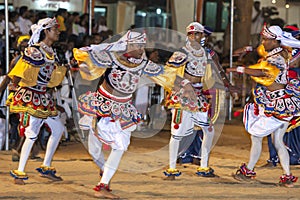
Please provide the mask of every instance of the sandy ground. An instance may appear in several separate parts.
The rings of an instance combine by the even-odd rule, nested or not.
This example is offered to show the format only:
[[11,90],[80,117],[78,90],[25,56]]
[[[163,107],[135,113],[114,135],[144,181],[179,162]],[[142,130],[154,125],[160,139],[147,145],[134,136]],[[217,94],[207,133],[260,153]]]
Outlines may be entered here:
[[[163,170],[167,168],[168,160],[163,160],[158,156],[146,156],[141,152],[150,150],[150,155],[158,150],[159,154],[163,154],[163,159],[167,158],[167,152],[161,147],[167,145],[170,135],[168,131],[163,131],[150,138],[142,139],[133,137],[130,148],[122,161],[120,169],[112,179],[111,188],[115,194],[119,195],[123,199],[206,199],[286,199],[293,200],[300,199],[300,184],[296,183],[294,188],[284,188],[276,185],[282,172],[281,167],[263,167],[268,157],[266,139],[264,142],[263,153],[256,167],[257,177],[261,182],[255,182],[241,183],[232,178],[232,175],[240,164],[247,161],[249,156],[250,143],[249,136],[245,133],[241,122],[226,122],[221,135],[211,154],[210,165],[219,177],[213,178],[206,178],[198,177],[195,173],[197,166],[190,164],[179,165],[178,168],[183,173],[176,181],[167,181],[163,180]],[[61,145],[56,153],[52,164],[56,167],[58,175],[62,176],[64,180],[61,182],[53,182],[43,178],[39,177],[35,170],[42,162],[30,159],[26,167],[29,178],[24,186],[15,185],[12,178],[9,174],[9,170],[16,169],[18,162],[11,162],[11,152],[7,151],[0,152],[0,199],[90,199],[94,199],[92,187],[99,181],[99,171],[84,147],[81,143],[72,140]],[[300,176],[300,170],[299,166],[292,166],[291,168],[294,175]],[[42,150],[39,155],[43,157],[44,153]]]

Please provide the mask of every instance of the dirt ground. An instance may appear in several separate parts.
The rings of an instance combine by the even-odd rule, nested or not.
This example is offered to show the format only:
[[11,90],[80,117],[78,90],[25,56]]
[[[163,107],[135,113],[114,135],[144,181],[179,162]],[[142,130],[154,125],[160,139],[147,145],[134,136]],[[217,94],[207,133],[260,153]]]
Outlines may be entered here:
[[[178,168],[183,173],[176,181],[169,181],[163,180],[163,170],[168,167],[167,150],[164,148],[168,143],[170,135],[169,131],[163,131],[153,137],[144,139],[132,137],[131,145],[122,162],[119,170],[112,179],[111,186],[113,193],[118,195],[123,199],[170,199],[174,200],[179,199],[203,199],[207,200],[214,199],[286,199],[293,200],[300,199],[300,182],[296,183],[294,188],[284,188],[276,185],[282,172],[281,167],[263,167],[268,157],[266,140],[264,140],[263,152],[256,168],[257,176],[258,181],[242,183],[232,178],[232,175],[240,164],[248,161],[250,145],[249,136],[245,133],[241,122],[226,122],[223,128],[222,133],[217,143],[212,150],[210,161],[210,165],[219,177],[213,178],[207,178],[199,177],[195,174],[197,166],[190,164],[179,165]],[[0,199],[85,199],[94,199],[92,189],[99,180],[99,171],[97,167],[93,162],[86,149],[82,143],[71,140],[72,141],[61,144],[54,157],[52,165],[56,167],[58,175],[62,176],[64,180],[61,182],[53,182],[43,178],[39,177],[35,170],[42,162],[38,160],[29,160],[26,167],[29,178],[24,186],[17,185],[13,184],[13,179],[9,174],[9,170],[17,168],[17,162],[11,162],[11,151],[4,151],[0,152]],[[294,175],[300,176],[300,170],[299,166],[290,166]],[[44,153],[42,150],[39,155],[44,157]],[[149,154],[140,153],[151,150]]]

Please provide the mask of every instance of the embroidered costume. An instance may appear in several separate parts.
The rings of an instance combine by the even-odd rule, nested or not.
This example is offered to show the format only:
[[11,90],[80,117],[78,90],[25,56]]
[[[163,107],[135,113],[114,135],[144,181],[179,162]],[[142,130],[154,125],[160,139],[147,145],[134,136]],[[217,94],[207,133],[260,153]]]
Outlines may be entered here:
[[[104,79],[96,91],[90,91],[82,95],[78,98],[79,110],[84,116],[80,119],[79,124],[82,127],[90,130],[89,139],[89,150],[95,162],[102,160],[100,153],[103,144],[93,142],[93,140],[98,140],[111,146],[112,150],[104,166],[99,166],[104,172],[100,181],[94,189],[96,191],[96,196],[107,197],[115,196],[111,192],[108,185],[112,177],[117,169],[122,156],[127,149],[130,142],[131,132],[135,129],[137,124],[141,117],[132,103],[132,95],[136,90],[141,76],[146,75],[156,83],[162,86],[167,90],[170,91],[174,84],[176,77],[176,70],[174,69],[159,65],[152,62],[145,57],[145,53],[143,47],[139,47],[146,43],[146,34],[132,31],[128,31],[124,36],[117,41],[112,43],[104,43],[79,49],[74,49],[74,58],[78,61],[82,78],[89,80],[93,80],[103,75]],[[142,53],[138,56],[130,56],[133,51],[138,51]],[[97,123],[92,124],[93,119],[97,118]],[[138,50],[128,50],[129,46]],[[98,148],[98,152],[94,151]]]
[[10,105],[10,112],[20,113],[27,113],[35,117],[42,118],[46,118],[50,116],[56,116],[57,112],[53,98],[51,94],[46,91],[47,87],[54,87],[60,84],[64,77],[67,68],[57,65],[57,61],[54,55],[49,55],[43,48],[44,43],[40,43],[33,46],[28,47],[24,52],[23,56],[8,75],[12,80],[14,76],[22,77],[22,80],[20,81],[18,90],[8,98],[8,105]]
[[[222,108],[225,113],[225,106],[224,102],[226,97],[225,93],[227,88],[231,93],[230,89],[233,88],[222,67],[219,62],[219,58],[215,51],[209,48],[209,44],[207,42],[207,38],[212,34],[213,30],[208,26],[204,26],[204,34],[206,36],[202,38],[200,43],[204,48],[208,55],[208,64],[212,64],[211,65],[212,70],[207,70],[205,75],[204,82],[207,88],[211,88],[203,91],[204,97],[208,98],[210,106],[208,112],[211,121],[214,125],[218,119],[218,121],[222,120],[220,116]],[[184,151],[184,153],[179,153],[180,155],[177,162],[184,163],[192,163],[197,165],[201,159],[201,150],[203,139],[203,131],[199,128],[194,128],[197,130],[196,135],[193,141],[187,150]],[[209,69],[210,65],[207,65]],[[214,70],[214,73],[211,71]]]
[[[207,97],[210,93],[202,89],[208,86],[209,80],[211,78],[211,58],[204,48],[200,46],[201,35],[205,29],[199,22],[192,22],[186,29],[188,36],[186,45],[181,50],[173,54],[165,65],[176,69],[179,76],[184,77],[189,77],[189,81],[193,80],[192,86],[197,97],[197,101],[191,101],[185,97],[185,93],[180,90],[178,91],[171,91],[165,101],[167,107],[171,109],[172,116],[171,129],[171,137],[169,145],[169,150],[170,154],[169,159],[169,169],[163,172],[167,178],[173,179],[182,173],[176,168],[176,164],[178,153],[180,153],[179,146],[182,139],[194,133],[194,127],[201,127],[204,133],[205,142],[201,151],[201,157],[202,155],[201,163],[197,170],[196,174],[200,176],[209,177],[214,176],[214,170],[208,167],[208,161],[214,135],[214,130],[213,123],[210,118],[209,111],[210,105]],[[199,48],[195,48],[191,46],[192,42],[196,42]],[[188,83],[185,81],[180,84],[183,86]],[[194,36],[189,36],[190,33]]]
[[[299,128],[300,122],[300,117],[295,116],[291,121],[290,120],[289,126],[283,139],[285,145],[289,153],[290,159],[290,164],[293,165],[299,165],[300,163],[300,149],[299,147],[300,137],[299,133],[300,127]],[[288,75],[290,79],[295,79],[299,78],[299,74],[300,54],[300,49],[298,48],[292,48],[292,58],[290,59],[289,66],[289,70]],[[278,162],[279,164],[279,159],[276,150],[272,141],[271,135],[269,135],[268,138],[269,155],[270,155],[269,159],[267,160],[268,164],[266,165],[270,165],[276,166]],[[283,28],[285,29],[293,35],[296,39],[299,34],[300,33],[298,28],[293,26],[287,26]]]
[[[114,93],[109,93],[104,87],[100,86],[96,92],[88,92],[79,97],[79,111],[83,114],[95,117],[110,117],[115,121],[119,121],[122,129],[124,130],[133,126],[140,121],[140,116],[132,103],[132,94],[136,91],[139,80],[142,75],[147,75],[157,83],[163,85],[163,87],[171,88],[175,79],[176,73],[172,73],[172,69],[168,69],[156,64],[151,61],[144,58],[134,60],[128,63],[121,60],[119,58],[115,52],[103,51],[98,52],[92,49],[85,51],[81,49],[75,49],[74,52],[75,57],[79,62],[88,63],[92,64],[88,67],[82,64],[80,65],[81,69],[81,76],[91,80],[95,79],[103,75],[107,83],[114,89]],[[87,67],[87,70],[81,68],[85,67]]]
[[[192,76],[199,77],[203,78],[206,71],[207,59],[204,48],[201,48],[194,56],[193,52],[188,44],[187,47],[183,47],[181,52],[175,52],[172,56],[168,61],[166,65],[172,67],[176,69],[179,75],[183,77],[183,73],[187,73]],[[200,111],[205,112],[209,109],[209,105],[205,96],[202,92],[203,87],[203,83],[195,83],[194,86],[195,92],[198,98],[196,102],[192,102],[187,100],[184,96],[182,90],[178,91],[173,91],[167,96],[166,101],[166,106],[169,108],[180,108],[184,110],[195,112]]]
[[[300,42],[291,36],[291,34],[283,31],[279,26],[273,26],[269,27],[265,26],[262,32],[262,45],[258,48],[258,52],[263,58],[255,65],[249,66],[250,70],[242,67],[245,73],[247,72],[257,84],[253,91],[254,103],[247,104],[244,108],[244,122],[245,128],[251,135],[251,144],[250,158],[248,164],[243,164],[237,171],[235,176],[239,179],[250,179],[256,176],[254,168],[260,156],[262,149],[262,143],[263,137],[272,134],[276,150],[280,159],[280,163],[283,169],[283,174],[280,178],[279,184],[288,187],[293,187],[293,183],[297,181],[298,178],[292,175],[290,171],[289,155],[283,141],[283,137],[293,116],[299,115],[300,108],[299,101],[299,80],[296,78],[288,77],[288,62],[290,58],[284,47],[300,48]],[[253,75],[252,69],[264,74],[263,76]],[[264,49],[270,51],[265,53]]]
[[[263,69],[268,76],[262,77],[253,77],[254,80],[259,83],[253,90],[255,104],[246,106],[245,109],[244,121],[247,131],[251,134],[264,137],[270,134],[280,126],[280,123],[275,123],[281,120],[285,120],[289,121],[292,117],[298,114],[300,110],[300,100],[299,96],[300,92],[300,81],[296,78],[288,78],[288,65],[286,60],[282,57],[280,53],[283,49],[282,47],[278,47],[267,54],[259,63],[255,65],[249,66],[249,68],[256,69]],[[272,91],[267,90],[266,86],[270,85],[274,82],[286,85],[284,89]],[[257,115],[262,115],[262,120],[257,121],[255,120]],[[253,123],[259,123],[259,129],[254,128]],[[267,126],[266,124],[271,124]]]
[[[15,77],[20,79],[17,91],[9,96],[7,103],[10,108],[10,112],[20,113],[20,134],[25,134],[26,138],[21,151],[19,166],[17,170],[11,170],[10,173],[14,178],[16,184],[26,184],[22,181],[28,179],[27,174],[24,172],[25,166],[33,145],[39,134],[41,126],[45,123],[49,126],[52,132],[49,138],[43,164],[36,169],[42,177],[45,177],[55,181],[60,181],[63,179],[55,175],[56,171],[54,167],[51,167],[52,158],[57,147],[64,129],[64,125],[62,123],[58,114],[54,100],[50,92],[46,91],[48,87],[51,88],[59,85],[65,76],[66,68],[58,65],[58,60],[55,53],[50,45],[54,42],[58,40],[59,32],[57,29],[57,23],[55,18],[46,18],[38,21],[38,23],[31,26],[31,29],[33,33],[28,43],[30,45],[25,50],[22,56],[8,75],[13,81]],[[40,38],[42,31],[44,34],[44,38]],[[49,36],[51,31],[52,37]]]

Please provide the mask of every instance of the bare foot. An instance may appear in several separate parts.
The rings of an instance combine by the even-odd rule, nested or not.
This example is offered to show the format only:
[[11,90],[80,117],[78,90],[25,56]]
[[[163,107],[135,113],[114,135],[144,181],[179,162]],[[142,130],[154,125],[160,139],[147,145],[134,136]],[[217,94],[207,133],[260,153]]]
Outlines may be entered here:
[[19,179],[15,178],[14,181],[15,184],[20,185],[25,185],[25,183],[23,179]]
[[108,191],[104,189],[101,190],[96,192],[94,196],[100,198],[115,199],[119,199],[120,197],[116,195],[115,195]]
[[294,186],[294,184],[292,183],[282,183],[278,185],[289,188],[293,188]]

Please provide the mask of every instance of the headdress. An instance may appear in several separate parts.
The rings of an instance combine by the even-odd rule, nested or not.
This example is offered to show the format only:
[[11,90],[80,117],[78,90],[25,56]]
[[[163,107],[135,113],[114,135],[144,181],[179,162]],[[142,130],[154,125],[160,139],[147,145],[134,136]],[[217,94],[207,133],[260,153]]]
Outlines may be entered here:
[[[300,29],[299,28],[295,26],[291,25],[286,25],[283,29],[288,32],[292,31],[296,31]],[[291,31],[288,31],[289,30]]]
[[186,31],[187,33],[192,32],[204,32],[204,28],[203,25],[198,22],[194,22],[190,23],[186,28]]
[[58,25],[56,18],[45,18],[40,20],[39,20],[37,24],[33,24],[31,27],[32,35],[28,43],[29,45],[30,46],[38,42],[39,40],[41,31],[55,26]]
[[292,31],[291,33],[293,37],[296,37],[300,35],[300,30],[296,30],[298,31]]
[[146,44],[146,33],[135,32],[130,30],[117,41],[112,43],[103,43],[96,45],[91,45],[91,47],[93,50],[102,51],[100,50],[114,51],[118,52],[121,51],[125,51],[128,44]]
[[208,26],[204,26],[204,33],[209,36],[210,35],[213,33],[213,29],[212,28]]
[[269,39],[273,39],[281,41],[281,45],[294,48],[300,48],[300,41],[293,37],[292,34],[284,31],[278,26],[271,26],[268,28],[265,24],[261,33],[264,36]]
[[28,35],[21,35],[20,37],[19,35],[17,42],[17,46],[18,46],[25,40],[29,40],[30,38],[30,36]]
[[298,27],[296,26],[290,25],[288,25],[284,27],[283,30],[287,32],[290,32],[291,33],[293,37],[297,37],[300,33],[300,31]]

